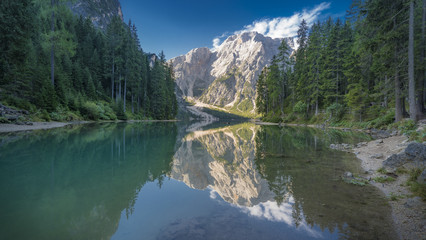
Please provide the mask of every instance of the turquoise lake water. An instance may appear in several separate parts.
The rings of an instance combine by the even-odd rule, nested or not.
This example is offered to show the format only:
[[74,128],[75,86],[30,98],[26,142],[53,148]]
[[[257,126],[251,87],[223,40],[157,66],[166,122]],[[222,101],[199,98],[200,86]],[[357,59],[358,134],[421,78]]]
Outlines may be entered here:
[[332,150],[327,147],[332,143],[367,141],[369,137],[362,134],[332,130],[270,126],[260,126],[249,123],[226,124],[218,123],[211,127],[196,128],[180,123],[102,123],[70,126],[58,129],[0,135],[0,239],[391,239],[396,236],[392,228],[390,210],[383,195],[371,186],[358,186],[345,183],[340,179],[344,172],[349,171],[355,174],[361,174],[360,164],[353,154]]

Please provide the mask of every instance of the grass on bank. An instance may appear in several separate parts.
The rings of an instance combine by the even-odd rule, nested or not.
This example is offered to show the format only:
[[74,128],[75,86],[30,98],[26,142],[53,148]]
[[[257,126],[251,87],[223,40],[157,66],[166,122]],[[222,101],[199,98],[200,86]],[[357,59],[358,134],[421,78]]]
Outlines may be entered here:
[[411,170],[409,173],[410,176],[407,182],[407,187],[408,185],[411,191],[412,191],[414,195],[421,197],[423,201],[426,201],[426,184],[424,183],[418,183],[417,180],[420,175],[424,169],[418,168]]

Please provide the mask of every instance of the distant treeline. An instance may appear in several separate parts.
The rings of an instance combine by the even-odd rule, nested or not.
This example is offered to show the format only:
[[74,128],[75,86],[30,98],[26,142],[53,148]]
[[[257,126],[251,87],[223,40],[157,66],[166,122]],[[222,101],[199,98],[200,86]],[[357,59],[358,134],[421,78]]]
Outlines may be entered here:
[[417,121],[425,112],[425,33],[425,0],[377,0],[363,1],[354,1],[344,21],[339,18],[316,22],[310,28],[303,19],[298,32],[298,50],[289,58],[290,51],[284,42],[280,48],[280,54],[274,58],[271,65],[263,70],[257,82],[257,109],[268,121],[291,121],[302,120],[314,122],[327,121],[368,121],[380,118],[381,123],[386,124],[401,120],[405,116]]
[[81,118],[99,120],[136,118],[173,119],[177,112],[177,104],[174,89],[175,85],[171,67],[166,63],[164,53],[158,55],[144,53],[140,45],[135,25],[131,23],[124,24],[119,17],[114,17],[104,32],[94,27],[90,20],[72,14],[65,1],[29,0],[1,0],[0,6],[0,99],[3,103],[28,110],[45,119],[70,120]]

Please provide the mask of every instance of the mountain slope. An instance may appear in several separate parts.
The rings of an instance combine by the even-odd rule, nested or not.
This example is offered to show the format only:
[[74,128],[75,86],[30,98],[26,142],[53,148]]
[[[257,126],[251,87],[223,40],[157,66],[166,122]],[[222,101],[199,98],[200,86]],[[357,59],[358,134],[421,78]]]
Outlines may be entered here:
[[123,16],[119,0],[78,0],[76,1],[70,1],[68,4],[70,8],[74,14],[83,16],[85,18],[90,18],[94,25],[104,31],[111,20],[115,16],[119,16],[123,21]]
[[[173,65],[177,85],[183,93],[183,97],[193,98],[203,103],[225,108],[237,113],[254,113],[255,107],[255,87],[258,76],[263,68],[270,63],[272,57],[278,53],[278,49],[283,39],[274,39],[255,32],[246,32],[228,37],[216,50],[212,51],[207,48],[201,48],[193,49],[185,55],[174,58],[170,60]],[[286,39],[288,43],[292,43],[292,39]],[[288,44],[293,48],[293,44]]]

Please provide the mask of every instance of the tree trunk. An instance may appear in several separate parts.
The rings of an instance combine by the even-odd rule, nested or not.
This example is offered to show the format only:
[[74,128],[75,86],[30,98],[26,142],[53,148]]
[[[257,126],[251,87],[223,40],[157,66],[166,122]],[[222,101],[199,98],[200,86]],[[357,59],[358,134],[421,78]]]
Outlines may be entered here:
[[131,102],[132,100],[131,105],[131,109],[133,115],[134,112],[134,95],[135,94],[131,93]]
[[389,84],[388,83],[388,77],[386,73],[385,78],[385,87],[383,88],[384,90],[384,107],[387,108],[388,103],[387,88]]
[[408,91],[409,97],[410,117],[413,121],[417,121],[417,110],[415,94],[415,89],[414,68],[414,2],[415,1],[411,0],[410,3],[409,25],[409,32],[408,53],[408,67],[409,89],[409,93]]
[[426,11],[426,0],[423,0],[422,13],[421,37],[420,52],[420,61],[419,61],[421,68],[418,74],[418,79],[417,98],[418,114],[420,115],[425,112],[425,106],[424,106],[426,94],[425,81],[426,81],[425,68],[425,61],[424,63],[425,55],[425,44],[426,46],[425,37],[425,33]]
[[115,57],[113,52],[112,63],[112,68],[111,83],[111,97],[113,103],[114,100],[114,88],[115,84],[114,82],[115,66]]
[[316,74],[316,94],[315,111],[315,112],[316,117],[319,113],[319,87],[318,89],[319,81],[319,68],[317,63]]
[[126,103],[127,87],[127,77],[125,77],[124,80],[125,80],[124,83],[124,93],[123,100],[124,100],[123,107],[125,113],[126,111]]
[[337,70],[337,75],[336,90],[336,103],[338,103],[339,91],[339,73]]
[[138,94],[137,99],[137,112],[140,113],[140,94]]
[[55,4],[55,0],[51,0],[52,13],[51,22],[51,29],[52,35],[51,44],[51,54],[50,58],[51,68],[51,83],[54,87],[54,81],[55,83],[54,76],[54,64],[55,64],[54,60],[55,50],[54,52],[55,46],[55,39],[53,39],[54,34],[55,30],[55,10],[54,8]]
[[399,74],[397,68],[395,70],[395,122],[398,122],[402,120],[403,116],[402,109],[401,96],[401,92]]

